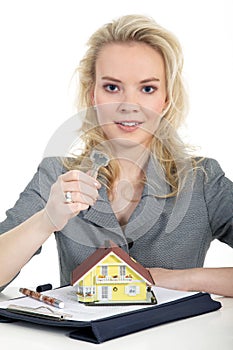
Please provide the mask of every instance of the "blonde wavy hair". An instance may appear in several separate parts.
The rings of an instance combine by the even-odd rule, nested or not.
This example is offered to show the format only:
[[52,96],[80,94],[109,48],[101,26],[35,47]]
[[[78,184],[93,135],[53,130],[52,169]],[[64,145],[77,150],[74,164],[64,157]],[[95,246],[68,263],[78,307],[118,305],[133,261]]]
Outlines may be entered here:
[[[156,23],[152,18],[140,15],[127,15],[114,20],[98,29],[90,38],[87,44],[88,48],[76,71],[79,76],[79,89],[77,105],[79,109],[86,109],[87,111],[81,130],[84,147],[82,153],[70,162],[69,160],[64,161],[67,169],[80,169],[85,171],[91,166],[89,158],[91,152],[93,148],[99,148],[102,144],[106,144],[107,140],[101,128],[98,124],[96,116],[91,108],[93,104],[91,96],[95,83],[95,71],[96,61],[100,52],[105,45],[113,43],[127,43],[134,42],[145,43],[162,55],[165,65],[167,100],[167,106],[158,129],[153,137],[150,150],[161,166],[171,190],[165,197],[175,196],[184,185],[187,169],[185,161],[188,159],[192,161],[192,169],[197,166],[195,158],[190,156],[190,152],[177,135],[177,131],[183,123],[187,113],[188,107],[187,96],[182,77],[183,57],[181,46],[176,37],[170,32]],[[100,169],[100,175],[110,191],[119,174],[119,170],[117,161],[113,159],[108,166]]]

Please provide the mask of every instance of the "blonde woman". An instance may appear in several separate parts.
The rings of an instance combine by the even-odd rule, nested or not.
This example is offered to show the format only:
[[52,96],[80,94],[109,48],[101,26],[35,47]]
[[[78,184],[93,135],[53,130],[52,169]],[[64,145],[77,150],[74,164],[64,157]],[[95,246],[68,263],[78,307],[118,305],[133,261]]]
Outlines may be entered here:
[[[13,208],[8,211],[6,220],[0,224],[0,284],[4,289],[33,255],[40,252],[40,247],[54,231],[56,236],[60,265],[61,285],[70,283],[70,272],[107,239],[111,239],[128,251],[130,255],[150,270],[156,285],[173,289],[204,291],[233,297],[233,267],[203,269],[205,256],[212,240],[217,239],[233,247],[233,194],[233,183],[225,177],[218,163],[214,159],[194,158],[176,134],[187,113],[187,101],[182,79],[182,52],[178,41],[172,34],[147,17],[130,15],[122,17],[105,25],[92,35],[88,43],[89,47],[78,69],[80,81],[78,108],[87,111],[82,127],[82,153],[68,159],[48,158],[43,160],[32,180],[23,192]],[[104,151],[110,160],[107,166],[99,168],[98,177],[91,176],[91,153],[94,149]]]

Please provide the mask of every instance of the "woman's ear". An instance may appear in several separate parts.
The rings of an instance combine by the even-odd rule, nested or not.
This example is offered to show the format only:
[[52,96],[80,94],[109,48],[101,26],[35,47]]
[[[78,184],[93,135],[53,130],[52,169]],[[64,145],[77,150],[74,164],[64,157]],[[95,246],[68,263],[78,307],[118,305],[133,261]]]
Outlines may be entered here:
[[165,111],[169,105],[170,104],[168,96],[166,96],[166,98],[164,102],[163,109],[163,111]]
[[167,97],[163,105],[161,113],[162,119],[164,117],[168,110],[170,106],[170,102],[169,101]]
[[168,107],[169,103],[169,98],[167,94],[165,101],[164,100],[164,105],[163,109],[166,109]]
[[94,85],[90,91],[90,97],[92,106],[95,106],[95,102],[94,91]]

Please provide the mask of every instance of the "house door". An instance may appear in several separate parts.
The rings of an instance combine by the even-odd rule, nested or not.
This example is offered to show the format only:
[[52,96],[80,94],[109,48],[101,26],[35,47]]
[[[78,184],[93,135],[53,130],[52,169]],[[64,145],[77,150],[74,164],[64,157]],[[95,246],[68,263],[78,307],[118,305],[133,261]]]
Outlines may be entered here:
[[111,300],[112,298],[112,288],[108,286],[101,286],[99,287],[98,288],[98,296],[99,300],[106,301]]

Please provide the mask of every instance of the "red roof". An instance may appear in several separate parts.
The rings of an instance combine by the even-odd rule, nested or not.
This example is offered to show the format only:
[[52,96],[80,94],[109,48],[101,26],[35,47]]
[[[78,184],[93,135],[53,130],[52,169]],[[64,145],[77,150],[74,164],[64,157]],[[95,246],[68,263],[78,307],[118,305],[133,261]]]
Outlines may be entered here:
[[74,269],[72,273],[72,279],[71,284],[73,285],[78,281],[90,270],[111,252],[113,252],[129,266],[144,278],[150,285],[154,285],[154,282],[152,277],[149,271],[140,264],[137,262],[131,259],[129,255],[122,249],[118,246],[116,245],[112,242],[110,242],[110,246],[106,247],[101,247],[99,248],[81,264]]

